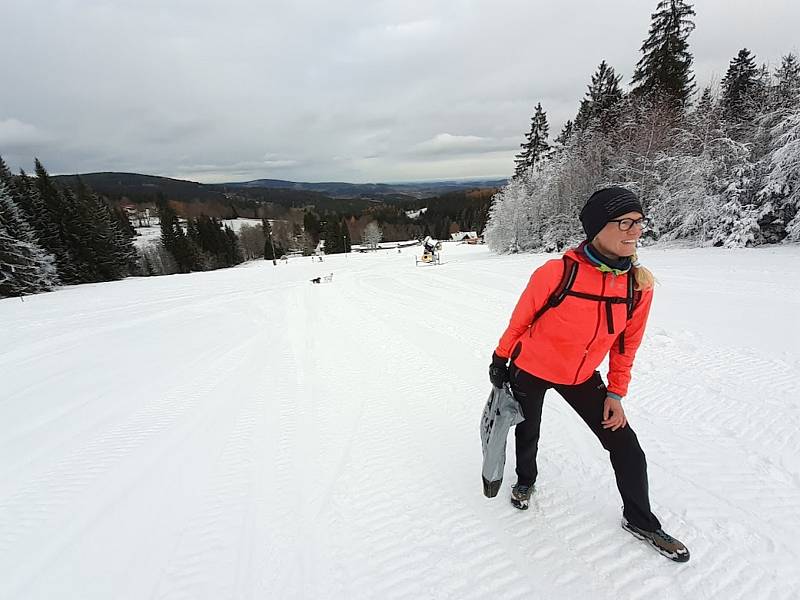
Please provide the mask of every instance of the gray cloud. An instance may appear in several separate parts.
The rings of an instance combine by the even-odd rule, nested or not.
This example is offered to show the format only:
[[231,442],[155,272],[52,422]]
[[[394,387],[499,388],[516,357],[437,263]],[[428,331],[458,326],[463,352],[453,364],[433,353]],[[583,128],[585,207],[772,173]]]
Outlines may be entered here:
[[35,126],[18,120],[14,118],[0,119],[0,148],[5,148],[19,151],[36,148],[39,144],[45,144],[51,142],[51,136],[42,131]]
[[492,138],[469,135],[454,135],[447,133],[440,133],[429,139],[422,142],[411,148],[410,155],[415,156],[445,156],[452,157],[515,150],[520,146],[516,139],[499,140]]
[[[35,155],[54,173],[122,169],[212,182],[267,177],[306,180],[374,181],[508,175],[537,101],[547,110],[553,137],[574,113],[591,74],[603,58],[629,81],[657,1],[623,0],[612,3],[571,0],[545,4],[512,0],[410,3],[404,0],[277,3],[273,2],[190,0],[71,0],[56,3],[32,0],[4,6],[0,35],[0,53],[5,57],[0,88],[0,152],[13,168],[29,168]],[[749,47],[760,61],[778,62],[781,55],[798,48],[793,24],[800,21],[800,5],[776,0],[764,0],[757,11],[741,0],[707,0],[697,5],[696,29],[691,38],[698,85],[720,78],[740,47]]]

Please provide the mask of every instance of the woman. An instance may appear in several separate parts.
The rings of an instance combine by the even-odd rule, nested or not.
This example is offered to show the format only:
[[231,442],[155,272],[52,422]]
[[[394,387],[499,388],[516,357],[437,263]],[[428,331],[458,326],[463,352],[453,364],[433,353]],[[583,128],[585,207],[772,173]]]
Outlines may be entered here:
[[[527,509],[537,475],[536,459],[544,394],[547,389],[554,388],[583,419],[609,453],[619,491],[624,504],[622,526],[636,537],[646,541],[667,557],[680,562],[689,561],[689,553],[684,544],[665,533],[650,508],[645,456],[626,418],[622,401],[627,391],[634,357],[643,336],[652,299],[653,275],[636,261],[636,246],[646,222],[641,204],[635,194],[623,188],[611,187],[594,193],[583,208],[580,219],[588,240],[575,249],[568,250],[563,258],[548,261],[534,272],[515,309],[494,353],[490,367],[490,380],[497,388],[509,381],[515,398],[521,406],[526,419],[515,427],[518,482],[512,488],[512,504],[519,509]],[[610,355],[607,387],[596,369],[606,356]]]

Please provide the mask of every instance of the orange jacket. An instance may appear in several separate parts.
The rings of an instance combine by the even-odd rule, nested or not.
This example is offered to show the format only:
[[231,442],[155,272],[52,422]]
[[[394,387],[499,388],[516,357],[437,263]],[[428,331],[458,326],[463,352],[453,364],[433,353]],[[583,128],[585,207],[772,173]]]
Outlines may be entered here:
[[[605,303],[567,295],[559,306],[549,309],[531,326],[534,314],[546,303],[549,297],[559,287],[564,269],[564,259],[551,259],[534,271],[514,310],[508,326],[501,338],[495,352],[502,357],[510,357],[519,368],[537,377],[553,383],[575,385],[587,381],[610,351],[607,391],[625,396],[631,378],[630,374],[636,352],[642,340],[652,300],[652,289],[644,290],[628,321],[626,304],[612,304],[614,333],[609,333]],[[609,297],[626,297],[628,275],[617,276],[611,273],[601,271],[588,260],[582,252],[572,249],[564,253],[578,262],[578,271],[571,289],[577,292]],[[624,329],[624,353],[620,353],[617,338]]]

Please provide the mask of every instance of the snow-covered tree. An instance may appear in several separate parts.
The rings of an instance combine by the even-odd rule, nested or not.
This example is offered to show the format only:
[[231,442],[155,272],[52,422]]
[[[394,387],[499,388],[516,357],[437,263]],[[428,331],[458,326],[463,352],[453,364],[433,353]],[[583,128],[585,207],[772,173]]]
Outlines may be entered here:
[[776,73],[776,82],[774,90],[775,103],[780,107],[786,109],[792,109],[800,104],[800,61],[795,54],[791,53],[782,57],[782,63]]
[[[732,245],[727,241],[735,224],[731,216],[744,214],[746,206],[742,204],[748,197],[747,174],[749,152],[745,145],[726,137],[715,138],[704,142],[695,138],[695,134],[687,131],[682,133],[688,139],[671,153],[663,155],[656,163],[661,173],[661,180],[654,190],[649,215],[653,221],[654,229],[665,239],[694,239],[698,245]],[[691,147],[699,145],[699,152]],[[730,168],[738,164],[738,169]]]
[[573,133],[575,126],[573,120],[567,120],[558,136],[555,138],[555,142],[563,146],[567,144],[571,137]]
[[654,196],[653,191],[660,181],[661,174],[655,163],[667,153],[673,142],[672,133],[679,122],[671,100],[665,100],[654,93],[647,96],[631,96],[621,102],[621,117],[618,127],[603,138],[597,138],[599,142],[604,142],[607,149],[604,155],[607,166],[602,165],[602,178],[608,182],[627,184],[642,200],[644,208],[648,210],[648,204]]
[[524,246],[523,240],[530,234],[528,208],[530,198],[529,179],[525,172],[519,176],[512,178],[507,185],[498,192],[493,198],[486,227],[484,233],[484,239],[491,250],[501,254],[519,252]]
[[[756,236],[758,231],[740,230],[734,235],[738,216],[744,219],[746,214],[753,215],[753,165],[749,159],[750,151],[748,145],[730,138],[726,133],[720,109],[710,90],[706,90],[697,106],[682,122],[680,127],[673,128],[670,133],[670,144],[660,150],[654,163],[657,184],[650,190],[648,215],[653,223],[651,235],[667,239],[692,239],[699,245],[732,245],[752,243],[746,231]],[[732,235],[739,241],[732,241]]]
[[181,272],[172,254],[167,251],[163,244],[160,242],[151,242],[139,249],[139,273],[144,276],[165,275],[173,274]]
[[759,210],[752,202],[753,195],[752,190],[754,182],[752,175],[753,170],[751,164],[745,160],[729,171],[728,178],[730,182],[723,195],[727,201],[721,207],[719,213],[719,225],[712,243],[730,248],[751,246],[759,244],[763,238],[763,234],[758,218]]
[[[769,168],[762,186],[758,194],[761,203],[758,220],[772,225],[771,231],[783,229],[786,241],[800,241],[800,106],[788,114],[770,131],[773,140],[772,149],[764,161]],[[767,241],[779,241],[782,236],[779,234],[768,237]]]
[[39,245],[32,228],[28,224],[4,182],[0,180],[0,298],[26,295],[49,290],[59,283],[54,258]]
[[491,250],[502,253],[536,250],[555,251],[580,240],[580,228],[577,218],[578,206],[587,197],[584,192],[589,177],[585,165],[592,165],[591,159],[584,161],[585,155],[577,161],[572,153],[577,145],[574,140],[569,145],[510,181],[493,199],[484,236]]
[[363,242],[367,247],[375,249],[383,238],[383,231],[377,223],[376,221],[371,221],[365,228],[362,235]]
[[259,259],[264,257],[264,249],[266,240],[264,229],[261,225],[251,225],[244,223],[239,230],[238,235],[245,260],[252,260]]

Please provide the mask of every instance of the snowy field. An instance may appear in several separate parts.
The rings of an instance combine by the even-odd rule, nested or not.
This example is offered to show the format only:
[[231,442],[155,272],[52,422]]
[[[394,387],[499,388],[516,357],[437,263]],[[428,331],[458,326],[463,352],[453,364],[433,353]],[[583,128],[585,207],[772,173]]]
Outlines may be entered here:
[[[221,271],[76,286],[30,298],[0,300],[0,599],[35,599],[494,598],[790,599],[800,597],[800,394],[800,248],[642,250],[642,259],[660,279],[649,328],[637,361],[625,409],[648,457],[652,503],[665,528],[689,546],[693,558],[686,565],[670,562],[619,528],[620,503],[606,454],[571,409],[557,395],[548,395],[544,408],[538,485],[530,510],[520,513],[507,502],[515,460],[510,453],[503,488],[495,500],[482,497],[478,424],[489,387],[486,373],[490,355],[531,272],[546,256],[496,256],[479,246],[445,244],[441,266],[414,267],[414,249],[327,257],[322,265],[303,257],[275,266],[263,261]],[[308,279],[331,272],[333,283],[313,286]]]

